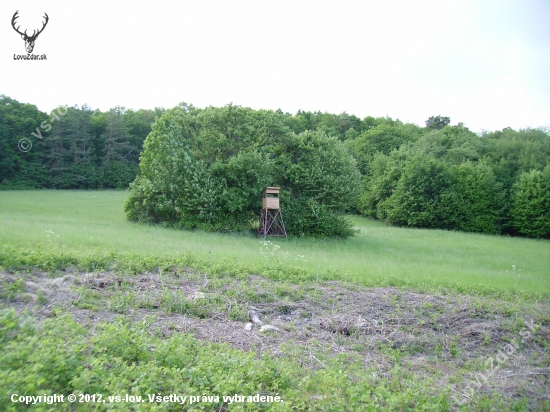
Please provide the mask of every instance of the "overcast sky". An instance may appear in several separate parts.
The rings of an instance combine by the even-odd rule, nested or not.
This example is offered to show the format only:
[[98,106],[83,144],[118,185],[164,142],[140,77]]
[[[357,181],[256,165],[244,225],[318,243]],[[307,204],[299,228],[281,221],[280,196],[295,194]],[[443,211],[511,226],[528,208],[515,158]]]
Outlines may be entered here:
[[[550,0],[507,0],[299,1],[196,1],[117,2],[113,1],[4,1],[0,2],[0,93],[48,112],[58,105],[88,104],[94,109],[106,110],[117,105],[135,109],[161,107],[170,108],[183,101],[199,107],[222,106],[231,102],[256,109],[278,109],[295,114],[298,109],[365,116],[388,116],[423,126],[428,117],[439,114],[450,117],[452,125],[462,122],[473,131],[550,126]],[[14,61],[14,54],[26,54],[24,42],[11,26],[12,15],[19,9],[18,25],[30,34],[42,26],[44,11],[49,15],[49,23],[37,39],[33,54],[47,54],[47,61]]]

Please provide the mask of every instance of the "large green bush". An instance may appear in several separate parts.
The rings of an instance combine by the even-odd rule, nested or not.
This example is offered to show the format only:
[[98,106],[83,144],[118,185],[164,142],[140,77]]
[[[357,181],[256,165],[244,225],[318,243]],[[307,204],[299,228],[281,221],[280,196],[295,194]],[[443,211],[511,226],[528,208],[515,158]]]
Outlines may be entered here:
[[229,105],[223,108],[210,107],[204,110],[175,108],[157,120],[145,142],[140,162],[141,174],[131,185],[131,193],[124,206],[129,220],[168,224],[188,229],[220,230],[224,231],[249,230],[254,216],[258,217],[261,209],[261,191],[267,186],[280,186],[282,190],[281,202],[287,231],[291,234],[346,237],[354,234],[351,226],[342,216],[345,210],[355,204],[360,188],[360,176],[354,159],[344,148],[339,140],[319,131],[306,131],[299,134],[290,131],[284,124],[282,115],[273,112],[259,111]]

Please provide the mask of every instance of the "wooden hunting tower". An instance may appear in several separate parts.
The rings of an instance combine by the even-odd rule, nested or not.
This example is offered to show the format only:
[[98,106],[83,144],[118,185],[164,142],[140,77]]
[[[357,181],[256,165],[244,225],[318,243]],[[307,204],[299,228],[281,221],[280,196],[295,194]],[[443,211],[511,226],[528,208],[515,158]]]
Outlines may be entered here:
[[260,222],[256,237],[262,234],[265,240],[269,236],[283,236],[287,239],[287,233],[285,228],[280,206],[279,198],[280,188],[278,187],[266,187],[262,193],[262,212],[260,218]]

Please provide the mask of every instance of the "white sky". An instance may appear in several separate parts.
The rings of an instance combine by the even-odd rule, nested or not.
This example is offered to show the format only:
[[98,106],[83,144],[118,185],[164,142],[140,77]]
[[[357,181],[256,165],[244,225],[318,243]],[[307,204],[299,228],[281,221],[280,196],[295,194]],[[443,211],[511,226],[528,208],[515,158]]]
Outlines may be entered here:
[[[95,109],[107,110],[117,105],[135,109],[161,107],[170,108],[183,101],[199,107],[222,106],[231,102],[256,109],[278,109],[295,114],[298,109],[339,114],[345,112],[359,116],[388,116],[423,126],[426,119],[434,115],[450,116],[452,124],[462,122],[473,131],[550,126],[550,0],[519,0],[331,1],[180,1],[129,2],[111,1],[4,1],[0,2],[0,92],[19,101],[36,104],[39,109],[48,112],[58,105],[87,104]],[[40,28],[43,12],[48,13],[50,21],[35,43],[34,54],[47,54],[47,61],[14,61],[13,54],[26,54],[23,41],[11,26],[11,17],[19,9],[21,30]]]

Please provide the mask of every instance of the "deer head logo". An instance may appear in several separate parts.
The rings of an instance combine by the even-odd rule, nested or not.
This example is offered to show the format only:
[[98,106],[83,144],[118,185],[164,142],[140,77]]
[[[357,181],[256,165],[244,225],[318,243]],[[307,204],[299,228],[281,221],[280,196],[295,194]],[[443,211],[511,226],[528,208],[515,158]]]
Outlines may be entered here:
[[24,32],[19,31],[19,26],[16,28],[15,26],[16,20],[19,16],[18,15],[18,11],[12,16],[12,26],[17,33],[19,33],[25,42],[25,46],[28,54],[32,53],[34,46],[36,40],[39,34],[43,31],[47,24],[49,19],[48,14],[44,13],[45,14],[44,18],[46,19],[44,23],[42,28],[38,32],[34,30],[31,36],[27,35],[27,30]]

